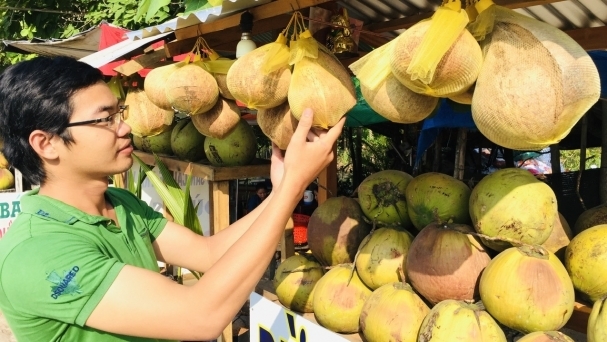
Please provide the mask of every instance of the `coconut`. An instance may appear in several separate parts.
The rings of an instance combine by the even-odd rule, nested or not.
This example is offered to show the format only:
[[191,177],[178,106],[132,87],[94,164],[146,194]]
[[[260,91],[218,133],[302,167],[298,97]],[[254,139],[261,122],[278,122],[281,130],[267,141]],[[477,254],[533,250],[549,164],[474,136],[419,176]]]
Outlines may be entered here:
[[426,304],[413,291],[409,285],[404,283],[396,282],[384,285],[373,292],[369,298],[365,301],[360,317],[360,327],[366,341],[371,342],[384,342],[388,341],[411,342],[417,342],[418,332],[424,318],[430,310]]
[[549,237],[542,245],[544,247],[549,251],[553,253],[564,263],[565,252],[566,248],[570,242],[573,237],[573,234],[566,220],[562,214],[558,213],[554,223],[552,232]]
[[6,158],[3,153],[0,153],[0,168],[8,168],[9,166],[9,164]]
[[1,169],[0,170],[0,190],[6,190],[14,188],[15,183],[15,179],[13,174],[10,170],[3,168]]
[[594,302],[589,318],[588,316],[587,331],[587,342],[600,342],[607,341],[607,310],[605,310],[606,298],[602,298]]
[[[131,135],[132,144],[136,150],[144,151],[143,148],[143,138],[139,136],[135,135]],[[150,151],[146,151],[144,152],[148,152]]]
[[456,95],[450,96],[449,99],[457,103],[467,105],[471,105],[475,87],[475,84],[474,84],[463,93]]
[[173,122],[174,115],[173,111],[164,110],[151,102],[144,91],[136,88],[131,88],[127,93],[124,105],[128,106],[127,112],[128,114],[125,121],[131,128],[131,133],[136,136],[152,136],[166,131]]
[[426,299],[433,304],[449,299],[471,301],[479,299],[478,286],[478,280],[481,274],[491,259],[480,242],[474,237],[462,232],[474,232],[470,226],[459,224],[446,224],[432,223],[420,231],[413,241],[409,249],[406,262],[408,279],[412,286]]
[[526,335],[519,339],[518,342],[575,342],[570,337],[558,331],[543,331],[539,332],[534,332]]
[[587,210],[582,213],[578,218],[575,223],[574,230],[575,236],[588,228],[603,224],[607,224],[607,202],[606,204],[602,204]]
[[243,103],[249,108],[257,109],[272,108],[281,104],[287,100],[288,91],[291,78],[291,73],[290,66],[287,65],[272,72],[267,74],[263,71],[263,67],[266,56],[271,48],[272,44],[265,44],[237,59],[228,71],[226,80],[228,88],[233,97]]
[[257,150],[256,137],[254,132],[250,125],[242,118],[236,128],[223,139],[219,139],[211,137],[205,138],[204,147],[205,154],[210,163],[215,166],[241,166],[249,164],[255,157]]
[[171,133],[174,125],[166,127],[166,131],[156,135],[150,136],[142,137],[142,148],[144,151],[154,153],[160,155],[172,155],[171,142]]
[[166,95],[173,108],[178,111],[190,115],[195,115],[209,111],[217,102],[219,95],[219,90],[215,79],[203,66],[202,62],[195,62],[183,66],[172,72],[166,82]]
[[481,299],[487,310],[497,321],[510,328],[527,333],[531,332],[555,330],[562,328],[572,315],[575,301],[574,289],[566,269],[555,255],[538,246],[534,247],[526,245],[521,247],[512,247],[503,251],[494,258],[485,269],[481,277],[479,287]]
[[575,288],[580,292],[588,297],[593,302],[599,299],[607,294],[607,225],[599,225],[585,230],[573,238],[566,249],[565,260],[565,265]]
[[370,234],[361,242],[356,260],[356,269],[363,283],[373,290],[378,288],[383,285],[400,281],[405,281],[405,279],[399,279],[399,272],[406,269],[405,264],[405,260],[410,246],[413,240],[413,236],[407,231],[388,228],[381,228],[374,231]]
[[357,101],[355,88],[349,73],[340,61],[334,55],[321,45],[319,45],[318,58],[303,57],[301,61],[296,62],[288,92],[288,100],[292,114],[298,121],[306,108],[310,108],[314,111],[313,125],[317,127],[326,128],[334,126],[346,113],[356,105]]
[[354,333],[359,331],[359,321],[362,309],[365,302],[372,292],[369,288],[364,285],[356,273],[350,265],[339,265],[329,271],[318,281],[314,290],[313,301],[313,307],[314,315],[319,324],[328,329],[334,332],[343,333]]
[[171,148],[173,152],[178,158],[182,160],[195,162],[205,157],[204,148],[204,144],[205,136],[198,132],[191,119],[185,119],[177,122],[171,133]]
[[445,300],[434,306],[430,312],[425,318],[420,329],[418,342],[448,342],[455,341],[478,342],[490,341],[493,342],[506,342],[507,340],[503,331],[491,316],[481,307],[477,305],[455,300]]
[[366,217],[370,220],[381,224],[390,225],[399,225],[406,229],[412,225],[408,214],[405,193],[407,186],[413,177],[406,172],[395,170],[385,170],[372,174],[364,179],[358,187],[358,197],[361,208]]
[[197,130],[202,134],[208,137],[219,139],[223,139],[235,129],[241,119],[241,112],[235,101],[228,100],[220,98],[212,108],[208,112],[198,115],[192,116],[192,121]]
[[432,222],[439,220],[444,221],[451,221],[455,223],[470,223],[469,210],[469,199],[471,191],[469,187],[463,182],[445,174],[433,172],[429,172],[420,175],[414,178],[408,185],[405,192],[408,214],[413,224],[419,231]]
[[320,204],[312,214],[308,223],[308,245],[310,250],[316,259],[323,265],[328,266],[332,266],[344,263],[352,263],[362,240],[369,234],[371,228],[364,220],[364,216],[358,203],[353,199],[346,197],[333,197]]
[[[492,237],[507,238],[527,244],[540,245],[548,239],[552,231],[554,223],[558,214],[556,196],[551,188],[546,184],[538,180],[527,170],[516,168],[505,168],[497,171],[483,178],[472,191],[470,197],[469,208],[473,226],[478,232]],[[483,243],[498,252],[512,245],[507,242],[490,241],[482,238]]]
[[214,73],[213,75],[217,83],[217,84],[219,91],[220,96],[226,99],[233,100],[235,100],[234,96],[231,94],[227,86],[227,74],[219,73]]
[[438,64],[432,81],[426,85],[420,79],[412,80],[407,70],[412,60],[415,51],[422,41],[432,22],[428,20],[418,22],[399,36],[395,44],[391,62],[392,73],[404,85],[415,92],[437,97],[448,97],[457,95],[467,91],[475,81],[481,69],[483,59],[482,52],[477,42],[468,30],[464,30],[445,54]]
[[261,109],[257,111],[257,121],[260,128],[265,135],[282,150],[286,150],[292,136],[298,124],[298,121],[291,113],[288,101],[276,107],[268,109]]
[[144,82],[144,91],[152,103],[161,108],[167,110],[172,110],[171,104],[166,94],[166,88],[167,82],[171,74],[181,66],[184,65],[181,63],[177,63],[153,68],[146,76]]
[[276,271],[273,281],[275,292],[281,304],[290,309],[299,312],[308,313],[313,312],[313,296],[316,283],[320,280],[324,273],[320,264],[309,254],[304,254],[300,255],[295,255],[288,258],[280,264]]

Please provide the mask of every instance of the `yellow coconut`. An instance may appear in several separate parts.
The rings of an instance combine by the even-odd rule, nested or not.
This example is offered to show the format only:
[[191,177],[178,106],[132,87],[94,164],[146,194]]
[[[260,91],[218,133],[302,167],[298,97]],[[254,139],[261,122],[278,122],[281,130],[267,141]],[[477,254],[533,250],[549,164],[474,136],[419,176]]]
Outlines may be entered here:
[[585,230],[573,238],[567,247],[565,258],[565,265],[575,288],[594,302],[607,294],[607,225],[599,225]]
[[125,121],[131,128],[133,136],[151,136],[159,134],[168,130],[173,122],[174,115],[173,111],[160,108],[150,101],[144,91],[136,88],[131,88],[127,93],[125,103],[128,107],[127,111],[127,117]]
[[0,172],[0,190],[6,190],[11,189],[14,187],[15,181],[14,176],[10,170],[1,167]]
[[180,112],[190,115],[194,115],[209,111],[217,102],[219,95],[219,89],[213,75],[206,71],[202,62],[197,62],[185,65],[172,72],[166,82],[166,95],[172,107]]
[[0,153],[0,168],[8,168],[9,166],[9,164],[6,158],[3,153]]
[[315,284],[320,280],[324,273],[323,269],[319,263],[309,254],[295,255],[288,258],[280,264],[276,271],[273,281],[273,285],[277,296],[281,304],[294,311],[308,313],[313,312],[313,299]]
[[607,298],[602,298],[594,302],[590,316],[588,317],[587,332],[587,342],[600,342],[607,341],[607,310],[605,310],[605,306]]
[[539,332],[536,332],[528,334],[519,339],[518,342],[575,342],[570,337],[558,331],[543,331]]
[[288,101],[276,107],[268,109],[260,109],[257,113],[257,121],[260,128],[265,135],[282,150],[286,150],[293,134],[297,127],[298,121],[291,113]]
[[240,110],[234,101],[224,99],[220,98],[215,105],[207,112],[197,115],[192,116],[192,122],[198,131],[205,136],[220,139],[224,138],[236,128],[241,119]]
[[144,89],[150,101],[160,108],[167,110],[172,110],[171,104],[166,94],[166,88],[167,82],[171,74],[183,64],[179,63],[162,66],[152,69],[145,78],[144,85]]
[[268,74],[264,73],[262,69],[264,64],[265,58],[270,49],[272,44],[266,44],[248,53],[236,60],[227,73],[227,87],[234,98],[243,103],[249,108],[262,109],[275,107],[286,101],[291,78],[291,73],[290,66],[286,65]]
[[290,86],[288,92],[288,99],[292,114],[298,121],[306,108],[311,108],[314,113],[314,126],[325,128],[334,126],[357,102],[355,88],[349,73],[337,58],[323,47],[319,45],[318,58],[303,57],[301,61],[295,64]]
[[463,30],[453,45],[445,54],[438,64],[432,81],[426,85],[420,79],[412,80],[407,70],[411,62],[415,50],[420,44],[425,34],[431,25],[431,21],[421,21],[407,30],[398,37],[394,47],[391,63],[392,72],[399,81],[414,92],[437,97],[451,97],[466,92],[475,81],[481,69],[483,57],[480,47],[468,30]]

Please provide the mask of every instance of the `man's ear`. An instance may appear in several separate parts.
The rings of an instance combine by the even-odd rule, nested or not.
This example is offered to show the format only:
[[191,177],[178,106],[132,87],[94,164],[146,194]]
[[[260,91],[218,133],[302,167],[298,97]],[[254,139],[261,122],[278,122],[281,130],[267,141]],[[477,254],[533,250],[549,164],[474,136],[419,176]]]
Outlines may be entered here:
[[34,130],[29,137],[29,142],[32,147],[39,156],[43,159],[50,160],[56,159],[60,156],[54,145],[58,137],[46,132],[39,130]]

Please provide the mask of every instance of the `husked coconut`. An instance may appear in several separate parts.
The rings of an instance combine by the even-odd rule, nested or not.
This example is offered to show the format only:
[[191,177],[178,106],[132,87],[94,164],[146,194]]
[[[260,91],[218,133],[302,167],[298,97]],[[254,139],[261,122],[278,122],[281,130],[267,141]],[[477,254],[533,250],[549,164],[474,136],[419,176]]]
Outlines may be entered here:
[[160,108],[150,101],[144,91],[136,88],[131,88],[127,93],[125,103],[128,107],[127,111],[128,115],[125,121],[131,128],[132,134],[139,137],[156,135],[168,130],[173,121],[174,116],[174,112]]
[[460,104],[471,105],[475,87],[475,84],[474,84],[464,92],[460,94],[454,95],[449,97],[449,99],[455,102]]
[[241,118],[240,110],[234,101],[224,99],[220,97],[215,106],[211,108],[208,112],[192,116],[192,121],[197,130],[202,134],[208,137],[223,139],[235,129]]
[[357,101],[354,85],[348,72],[337,58],[325,48],[319,44],[318,58],[303,57],[300,61],[295,64],[290,86],[288,92],[288,99],[292,114],[298,121],[306,108],[311,108],[314,114],[313,125],[319,127],[326,128],[334,126],[346,113],[356,105]]
[[263,72],[263,68],[266,54],[270,51],[272,44],[266,44],[248,53],[236,60],[227,73],[227,85],[230,92],[234,98],[243,103],[249,108],[260,109],[276,107],[286,100],[291,79],[291,73],[290,66],[287,65],[267,74]]
[[[501,6],[492,5],[495,21],[492,32],[482,41],[484,58],[484,62],[477,81],[472,102],[472,111],[473,119],[480,132],[491,141],[507,148],[519,150],[538,150],[558,142],[569,134],[570,130],[599,98],[600,92],[600,82],[596,66],[583,48],[568,35],[553,26],[517,13]],[[479,18],[485,13],[481,12]]]
[[179,68],[172,73],[166,82],[166,95],[173,108],[180,112],[192,115],[203,113],[210,110],[217,102],[219,95],[219,89],[214,77],[209,72],[205,70],[201,62],[190,63]]
[[215,73],[213,74],[216,80],[219,91],[220,96],[226,99],[235,100],[234,96],[230,93],[229,89],[227,86],[227,74]]
[[144,89],[150,101],[160,108],[167,110],[172,110],[171,104],[166,94],[166,88],[167,82],[171,74],[180,67],[182,63],[173,64],[162,66],[152,69],[145,78],[144,83]]
[[399,81],[414,92],[437,97],[449,97],[463,93],[475,82],[481,68],[483,59],[480,46],[468,30],[463,30],[455,42],[442,58],[436,68],[432,81],[426,84],[419,79],[413,80],[407,70],[412,60],[415,49],[419,46],[431,25],[431,21],[421,21],[407,30],[398,37],[394,47],[391,63],[392,72]]
[[257,121],[260,128],[264,134],[282,150],[286,150],[289,143],[298,124],[298,120],[292,115],[288,102],[285,102],[277,107],[266,109],[260,109],[257,113]]

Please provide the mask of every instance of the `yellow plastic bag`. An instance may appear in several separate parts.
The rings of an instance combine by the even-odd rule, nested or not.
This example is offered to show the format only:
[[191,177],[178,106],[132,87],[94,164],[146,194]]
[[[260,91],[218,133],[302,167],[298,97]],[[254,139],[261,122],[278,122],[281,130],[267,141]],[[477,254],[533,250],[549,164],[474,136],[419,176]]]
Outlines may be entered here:
[[373,91],[377,90],[377,88],[392,72],[390,63],[394,44],[397,41],[394,39],[367,54],[354,63],[349,66],[350,70],[357,76],[361,85]]
[[498,8],[497,8],[492,0],[481,0],[473,4],[478,13],[478,15],[475,20],[468,25],[468,29],[477,41],[481,41],[485,39],[485,37],[493,31],[494,26],[497,12]]
[[287,39],[284,33],[280,33],[276,41],[268,44],[270,48],[266,55],[265,59],[263,63],[262,70],[266,75],[271,73],[289,64],[290,51],[287,45]]

